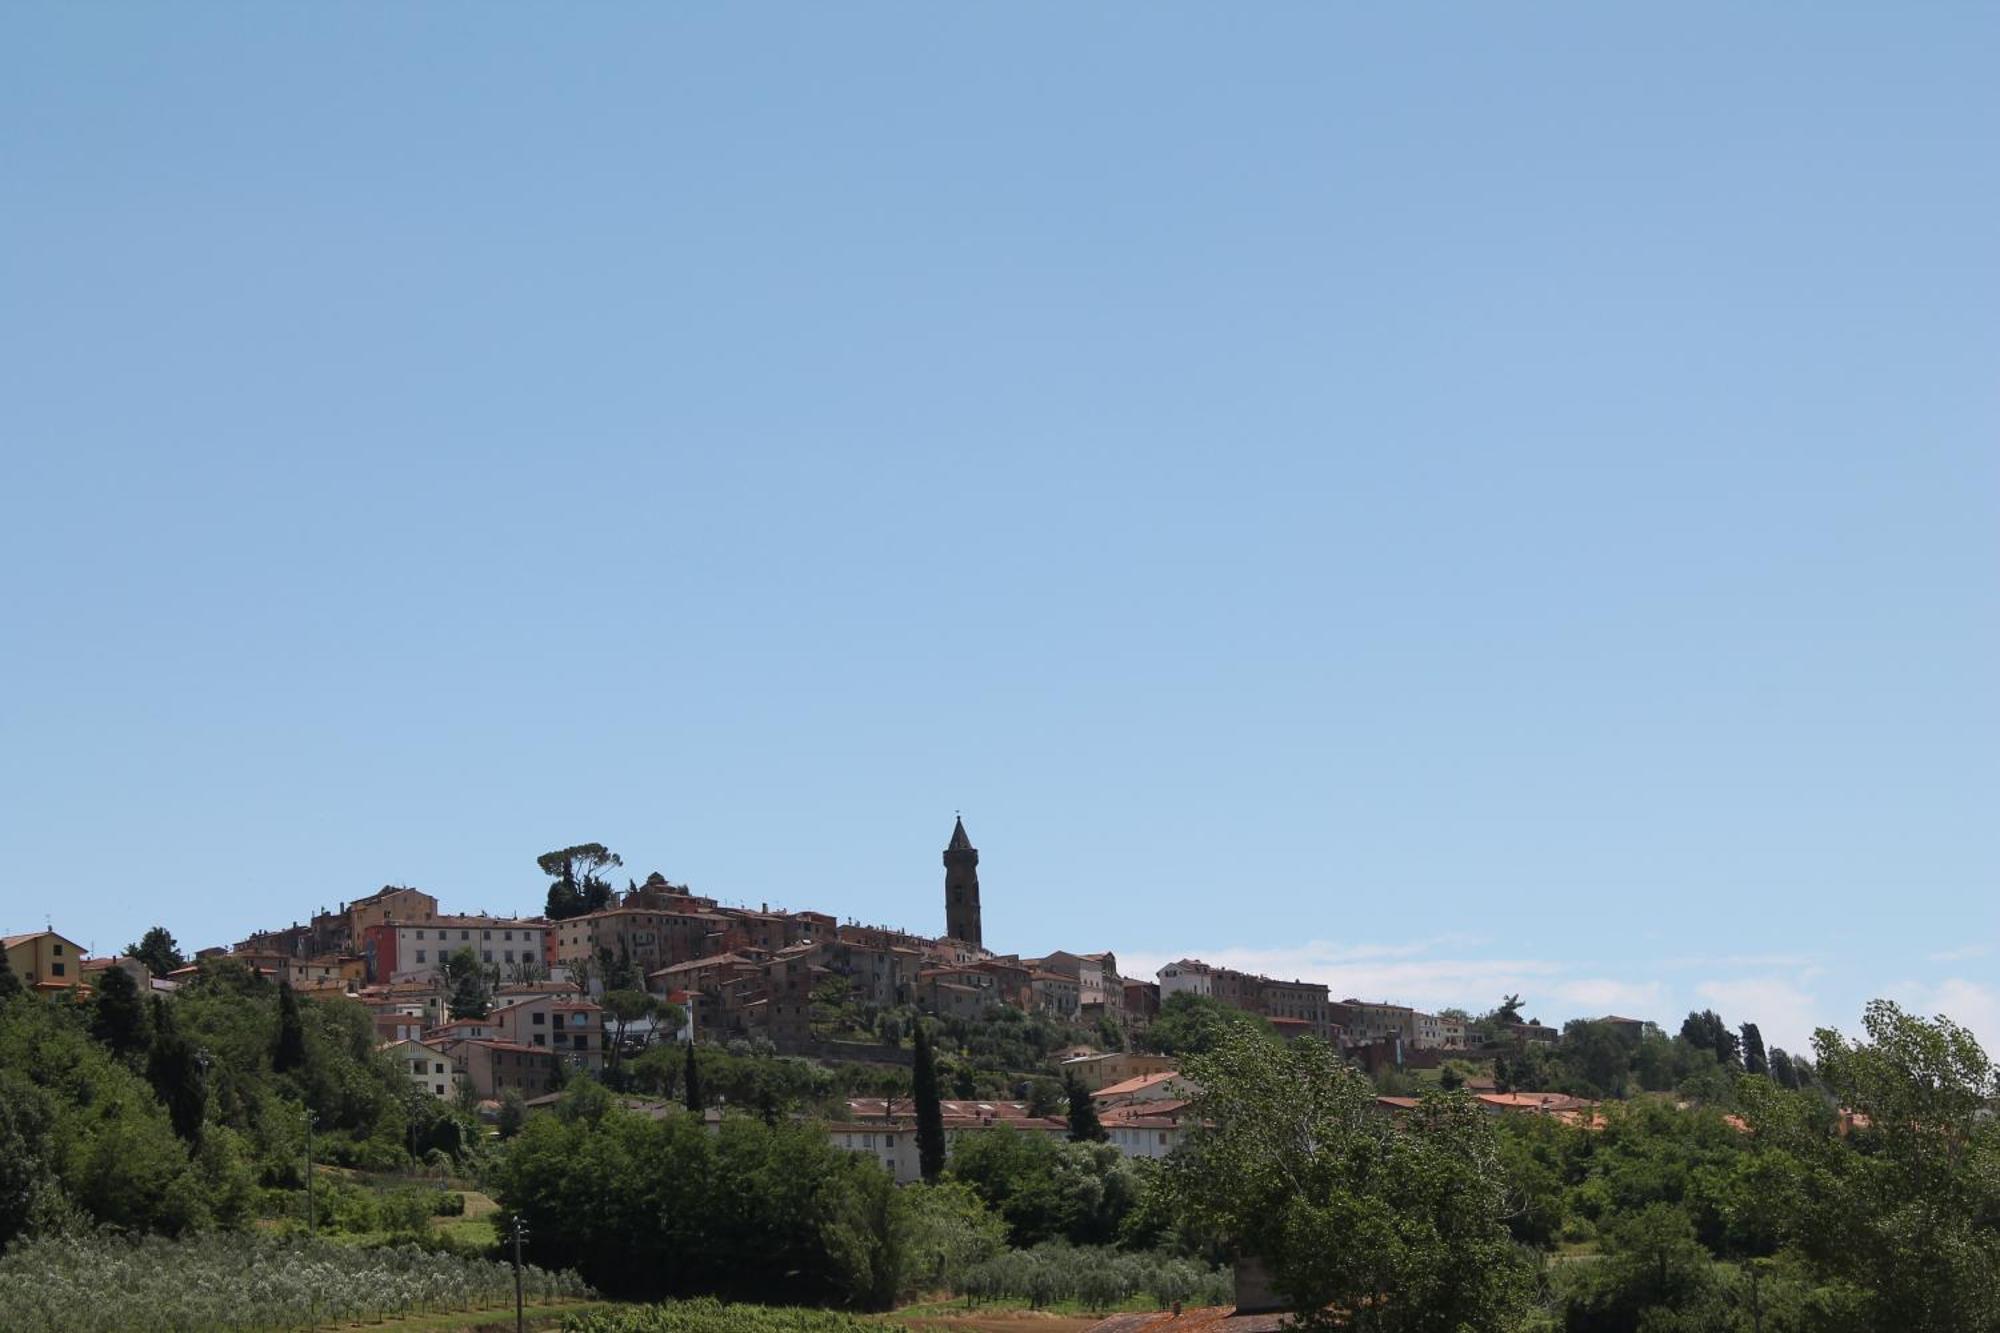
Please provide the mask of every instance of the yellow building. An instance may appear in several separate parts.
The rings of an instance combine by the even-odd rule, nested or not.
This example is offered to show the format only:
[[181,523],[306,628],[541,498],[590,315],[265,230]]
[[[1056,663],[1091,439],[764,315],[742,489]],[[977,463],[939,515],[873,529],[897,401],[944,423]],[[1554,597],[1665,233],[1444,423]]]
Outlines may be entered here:
[[71,989],[83,981],[82,968],[84,950],[74,942],[49,930],[40,932],[4,937],[7,966],[15,972],[29,989],[46,992]]

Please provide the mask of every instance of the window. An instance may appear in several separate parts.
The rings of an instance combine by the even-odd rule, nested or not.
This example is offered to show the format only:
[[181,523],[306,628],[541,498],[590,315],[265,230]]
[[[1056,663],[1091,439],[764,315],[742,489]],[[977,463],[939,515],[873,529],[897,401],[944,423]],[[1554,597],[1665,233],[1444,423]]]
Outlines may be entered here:
[[504,951],[504,961],[510,963],[515,962],[515,951],[510,949]]
[[532,1044],[539,1047],[546,1046],[546,1036],[541,1033],[532,1034]]
[[513,941],[513,930],[507,930],[502,933],[505,941]]
[[469,930],[461,929],[460,934],[460,941],[466,941],[470,939]]
[[52,942],[53,957],[61,957],[63,954],[63,945],[59,942]]
[[51,972],[53,976],[60,977],[66,975],[66,967],[64,963],[56,962],[51,964]]
[[441,1062],[435,1062],[434,1067],[434,1072],[438,1074],[443,1074],[445,1071],[445,1065]]
[[491,941],[492,933],[490,929],[486,929],[482,931],[482,939]]
[[493,960],[492,951],[486,950],[482,952],[482,961],[490,964]]
[[545,1025],[546,1016],[542,1011],[537,1011],[532,1014],[532,1021],[534,1025],[539,1026]]
[[416,962],[423,963],[427,961],[427,951],[420,949],[416,951]]

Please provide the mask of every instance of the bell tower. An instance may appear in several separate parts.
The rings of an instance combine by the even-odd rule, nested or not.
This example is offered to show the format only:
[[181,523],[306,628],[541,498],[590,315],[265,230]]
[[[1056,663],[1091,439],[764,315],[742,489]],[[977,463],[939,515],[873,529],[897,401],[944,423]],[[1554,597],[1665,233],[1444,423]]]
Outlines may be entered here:
[[979,890],[977,870],[979,851],[971,844],[960,817],[943,855],[945,879],[946,936],[982,948]]

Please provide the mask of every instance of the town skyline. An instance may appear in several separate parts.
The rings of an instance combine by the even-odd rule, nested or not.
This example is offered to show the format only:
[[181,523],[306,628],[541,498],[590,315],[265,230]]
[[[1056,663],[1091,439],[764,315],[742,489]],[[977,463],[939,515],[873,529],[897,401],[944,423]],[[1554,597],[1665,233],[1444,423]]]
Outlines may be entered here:
[[[1463,1009],[1477,1017],[1511,993],[1524,996],[1524,1015],[1558,1028],[1566,1021],[1619,1014],[1654,1022],[1671,1032],[1684,1012],[1711,1007],[1758,1022],[1776,1045],[1806,1052],[1819,1025],[1840,1029],[1853,1010],[1821,1010],[1800,1002],[1798,993],[1756,982],[1674,986],[1668,977],[1718,963],[1820,972],[1810,959],[1795,955],[1721,960],[1694,955],[1662,959],[1657,979],[1578,976],[1551,960],[1493,957],[1482,953],[1480,936],[1467,932],[1401,942],[1352,942],[1312,939],[1281,945],[1209,939],[1188,940],[1185,948],[1132,947],[1123,940],[1071,939],[1054,923],[1032,939],[999,939],[991,951],[1034,957],[1053,949],[1106,949],[1115,953],[1124,976],[1151,979],[1173,962],[1190,959],[1267,978],[1323,984],[1331,998],[1406,1006],[1420,1010]],[[777,912],[824,912],[839,922],[945,938],[946,908],[934,879],[927,904],[911,901],[904,917],[870,918],[840,909],[841,904],[739,895],[688,881],[630,860],[610,876],[621,883],[660,874],[728,907]],[[2000,1028],[2000,1014],[1976,983],[1878,987],[1884,993],[1918,997],[1976,1032]],[[516,902],[493,893],[477,900],[393,880],[367,891],[407,886],[432,894],[455,913],[543,920],[541,895],[531,870]],[[253,934],[285,926],[246,908],[214,938],[186,935],[174,921],[143,921],[117,939],[134,940],[156,923],[175,931],[185,950],[225,948]],[[988,889],[987,902],[1001,909],[1009,930],[1020,913],[1007,891]],[[297,926],[317,912],[342,910],[350,899],[334,899],[292,919]],[[114,954],[122,945],[83,939],[94,955]],[[1973,962],[1985,955],[1974,945],[1952,962]],[[6,921],[8,934],[28,930],[31,923]],[[960,834],[964,829],[962,813],[954,812]]]

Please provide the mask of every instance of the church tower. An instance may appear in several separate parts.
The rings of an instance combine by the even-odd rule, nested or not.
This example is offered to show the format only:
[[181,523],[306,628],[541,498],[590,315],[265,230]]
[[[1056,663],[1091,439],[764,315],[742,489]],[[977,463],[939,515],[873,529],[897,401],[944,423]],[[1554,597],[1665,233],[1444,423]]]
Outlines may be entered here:
[[981,921],[977,868],[979,853],[970,842],[961,818],[957,821],[949,843],[942,856],[945,869],[946,933],[948,937],[982,948]]

